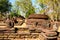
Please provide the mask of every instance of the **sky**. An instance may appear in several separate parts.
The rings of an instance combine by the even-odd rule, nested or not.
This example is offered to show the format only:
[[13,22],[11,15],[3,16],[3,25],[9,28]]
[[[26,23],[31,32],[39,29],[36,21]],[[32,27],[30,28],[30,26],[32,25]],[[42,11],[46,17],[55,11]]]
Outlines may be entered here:
[[32,3],[36,10],[35,11],[36,13],[40,12],[41,8],[39,5],[38,1],[36,0],[32,0]]
[[14,4],[15,0],[8,0],[13,4]]

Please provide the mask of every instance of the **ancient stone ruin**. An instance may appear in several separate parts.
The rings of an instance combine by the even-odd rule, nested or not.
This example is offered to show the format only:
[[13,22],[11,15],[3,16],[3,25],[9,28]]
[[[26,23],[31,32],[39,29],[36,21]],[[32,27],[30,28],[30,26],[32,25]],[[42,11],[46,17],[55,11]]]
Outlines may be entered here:
[[[5,40],[3,39],[8,40],[57,40],[57,29],[56,31],[55,26],[53,28],[53,25],[55,25],[51,20],[49,20],[47,15],[39,14],[31,14],[28,18],[24,19],[24,17],[22,21],[22,17],[20,18],[19,16],[17,19],[18,23],[14,23],[14,27],[13,28],[9,28],[5,27],[6,28],[3,27],[3,30],[1,27],[0,30],[0,39]],[[3,22],[1,22],[5,24],[2,24],[2,27],[4,25],[8,25],[6,23]],[[15,34],[15,28],[17,30]],[[22,23],[21,25],[19,24]],[[59,24],[59,23],[58,22],[58,24]],[[1,25],[0,25],[0,26],[1,26]]]

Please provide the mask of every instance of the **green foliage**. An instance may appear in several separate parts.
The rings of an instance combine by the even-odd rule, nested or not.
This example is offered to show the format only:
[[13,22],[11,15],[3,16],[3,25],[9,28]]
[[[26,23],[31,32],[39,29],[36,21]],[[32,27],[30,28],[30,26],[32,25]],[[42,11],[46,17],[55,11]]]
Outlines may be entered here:
[[38,2],[47,6],[49,8],[45,8],[49,10],[46,10],[46,14],[51,8],[53,11],[49,17],[54,20],[58,20],[60,17],[59,18],[60,14],[59,16],[60,12],[59,9],[60,11],[60,0],[38,0]]
[[11,2],[10,4],[9,0],[0,0],[0,12],[4,13],[2,12],[10,11],[11,6]]
[[42,3],[39,4],[42,9],[43,9],[47,6]]
[[43,8],[40,12],[40,14],[44,14],[45,10]]
[[25,17],[27,17],[31,14],[34,14],[35,13],[34,8],[30,8],[32,9],[28,10]]
[[15,16],[16,17],[20,16],[18,13],[10,12],[10,16],[11,18]]
[[16,0],[16,4],[20,9],[20,10],[24,11],[22,12],[26,14],[23,16],[28,17],[30,14],[35,13],[35,10],[33,6],[32,5],[31,0]]

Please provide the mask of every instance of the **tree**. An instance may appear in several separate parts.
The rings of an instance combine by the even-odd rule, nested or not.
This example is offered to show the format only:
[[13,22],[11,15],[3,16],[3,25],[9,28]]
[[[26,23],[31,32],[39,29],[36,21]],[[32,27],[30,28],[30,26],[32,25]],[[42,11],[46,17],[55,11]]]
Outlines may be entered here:
[[12,6],[10,2],[8,1],[10,0],[0,0],[0,12],[3,13],[11,10],[11,6]]
[[[47,6],[47,8],[45,9],[45,13],[51,13],[49,14],[50,16],[49,16],[52,20],[58,20],[60,18],[59,16],[60,16],[60,11],[59,10],[60,10],[60,0],[38,0],[38,2]],[[51,10],[53,10],[51,11]],[[51,14],[51,15],[50,14]]]
[[32,5],[31,0],[16,0],[16,4],[23,13],[25,13],[25,15],[23,16],[28,17],[30,14],[35,13],[34,7]]

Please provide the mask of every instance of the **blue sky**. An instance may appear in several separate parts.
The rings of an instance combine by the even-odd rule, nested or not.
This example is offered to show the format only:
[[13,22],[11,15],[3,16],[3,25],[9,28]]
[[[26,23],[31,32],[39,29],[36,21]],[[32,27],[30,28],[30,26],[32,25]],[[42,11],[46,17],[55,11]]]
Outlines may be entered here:
[[13,4],[14,4],[15,0],[8,0]]
[[32,3],[36,10],[35,9],[36,13],[40,12],[41,8],[39,5],[38,1],[36,0],[32,0]]

